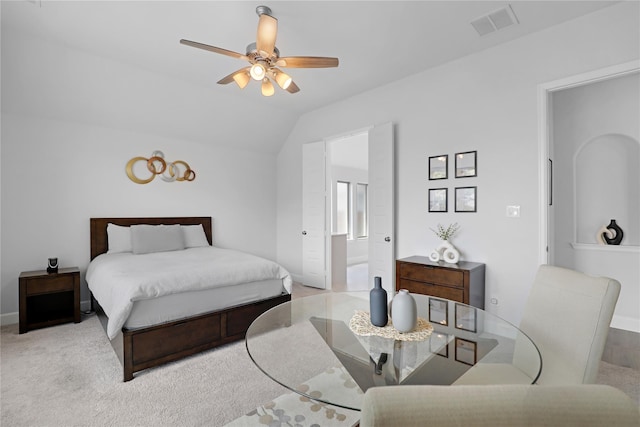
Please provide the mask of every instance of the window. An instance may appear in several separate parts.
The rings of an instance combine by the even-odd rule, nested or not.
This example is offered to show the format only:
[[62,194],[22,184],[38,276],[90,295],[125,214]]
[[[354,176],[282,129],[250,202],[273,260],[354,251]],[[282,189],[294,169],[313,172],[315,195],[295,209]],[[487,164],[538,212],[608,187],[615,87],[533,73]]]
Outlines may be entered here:
[[368,211],[367,206],[368,200],[368,185],[359,183],[356,186],[356,216],[355,220],[356,228],[356,238],[363,238],[368,237]]
[[350,183],[346,182],[338,181],[336,188],[336,219],[334,232],[338,234],[348,234],[347,238],[351,238],[350,221],[349,222],[350,214]]

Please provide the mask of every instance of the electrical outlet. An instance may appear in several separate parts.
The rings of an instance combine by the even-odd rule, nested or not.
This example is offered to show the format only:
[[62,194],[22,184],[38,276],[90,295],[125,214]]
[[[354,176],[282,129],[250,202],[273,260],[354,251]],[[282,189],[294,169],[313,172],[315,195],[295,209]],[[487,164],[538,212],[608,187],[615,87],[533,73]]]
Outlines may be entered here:
[[506,216],[512,218],[519,218],[520,216],[520,206],[507,206],[506,209]]
[[498,301],[497,298],[491,298],[490,301],[491,304],[498,305]]

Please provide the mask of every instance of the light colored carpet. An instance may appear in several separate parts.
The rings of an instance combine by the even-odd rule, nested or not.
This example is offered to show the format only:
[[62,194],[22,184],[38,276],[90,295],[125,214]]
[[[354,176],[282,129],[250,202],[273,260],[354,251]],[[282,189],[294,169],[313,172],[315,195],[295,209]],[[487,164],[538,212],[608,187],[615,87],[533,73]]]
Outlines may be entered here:
[[[222,426],[289,392],[257,369],[248,356],[243,342],[235,343],[137,374],[134,381],[122,383],[122,369],[96,317],[84,318],[80,324],[67,324],[18,335],[17,325],[2,326],[0,340],[0,380],[1,384],[0,405],[0,426]],[[629,368],[624,368],[602,362],[598,382],[621,388],[640,404],[640,372]]]
[[18,335],[17,325],[2,326],[0,343],[1,371],[1,411],[0,426],[221,426],[288,391],[258,370],[248,356],[243,341],[212,350],[157,368],[150,369],[137,374],[133,381],[122,383],[122,368],[109,343],[97,318],[93,316],[83,320],[80,324],[67,324]]

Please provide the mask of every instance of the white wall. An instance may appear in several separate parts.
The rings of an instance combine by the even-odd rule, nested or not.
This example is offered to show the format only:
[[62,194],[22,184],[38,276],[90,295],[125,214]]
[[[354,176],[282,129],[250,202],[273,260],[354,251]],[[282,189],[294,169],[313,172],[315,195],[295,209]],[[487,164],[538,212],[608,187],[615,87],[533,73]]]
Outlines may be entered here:
[[[173,108],[194,108],[180,98],[180,93],[191,95],[203,90],[182,82],[51,43],[28,38],[24,41],[12,34],[14,44],[7,44],[3,28],[2,70],[1,199],[1,313],[3,323],[17,321],[18,301],[18,276],[21,271],[45,269],[47,257],[59,256],[61,266],[79,266],[83,273],[89,261],[89,218],[116,216],[212,216],[214,220],[214,242],[219,246],[239,249],[272,259],[276,259],[276,156],[255,151],[244,151],[217,144],[215,132],[210,136],[213,141],[203,142],[200,137],[179,137],[179,129],[189,127],[183,122],[170,124]],[[134,156],[148,157],[153,150],[162,150],[169,160],[185,160],[197,172],[196,181],[167,183],[158,178],[146,185],[134,184],[125,175],[125,163]],[[124,107],[128,110],[141,109],[136,119],[123,114]],[[203,120],[216,120],[211,111],[203,111]],[[82,300],[88,301],[88,293],[83,283]],[[173,100],[178,105],[167,105],[166,100]]]
[[[396,160],[396,256],[400,258],[416,254],[427,255],[437,243],[437,237],[428,229],[440,223],[460,222],[461,230],[452,242],[460,249],[463,259],[486,263],[487,299],[498,298],[498,306],[486,304],[489,310],[517,323],[538,265],[539,200],[538,183],[537,86],[546,82],[637,59],[640,51],[638,2],[627,2],[478,53],[362,94],[302,116],[288,137],[278,157],[278,260],[294,274],[301,271],[301,144],[389,121],[395,122]],[[455,186],[478,185],[478,213],[455,214],[451,208],[447,214],[427,213],[427,156],[470,150],[478,150],[478,178],[443,180],[451,195]],[[505,218],[506,205],[521,205],[521,217],[517,219]]]

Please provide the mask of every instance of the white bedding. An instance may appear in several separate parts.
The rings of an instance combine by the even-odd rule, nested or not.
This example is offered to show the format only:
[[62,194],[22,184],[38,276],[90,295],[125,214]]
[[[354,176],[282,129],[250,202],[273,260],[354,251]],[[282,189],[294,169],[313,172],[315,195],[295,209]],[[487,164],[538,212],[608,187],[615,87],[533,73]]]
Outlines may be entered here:
[[176,293],[200,290],[270,279],[282,279],[285,290],[290,293],[292,281],[288,272],[277,263],[252,255],[237,251],[212,247],[202,247],[175,251],[144,254],[120,253],[99,255],[89,265],[86,276],[89,288],[108,316],[107,334],[110,339],[114,338],[127,320],[135,301],[143,300]]

